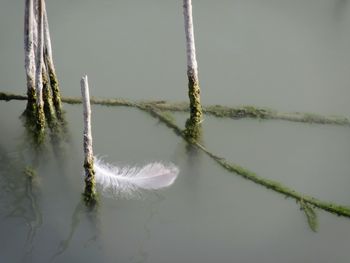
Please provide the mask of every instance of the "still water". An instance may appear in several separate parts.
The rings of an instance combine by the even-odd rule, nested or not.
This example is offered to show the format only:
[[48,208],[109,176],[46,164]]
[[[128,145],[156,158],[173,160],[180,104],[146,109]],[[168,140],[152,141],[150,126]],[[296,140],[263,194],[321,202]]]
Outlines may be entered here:
[[[88,211],[80,204],[82,188],[82,107],[65,105],[70,140],[59,150],[49,147],[38,156],[29,144],[19,116],[25,107],[25,102],[0,102],[1,137],[0,142],[0,262],[248,262],[334,262],[349,263],[350,220],[317,210],[319,225],[317,233],[311,232],[304,215],[294,201],[227,172],[201,152],[189,151],[185,142],[165,126],[145,113],[130,108],[93,106],[93,124],[94,150],[107,161],[121,165],[141,165],[153,161],[174,162],[181,171],[171,188],[145,195],[142,199],[131,200],[100,197],[100,205],[97,211]],[[350,116],[350,73],[350,5],[347,0],[288,0],[208,1],[194,1],[195,30],[203,103],[231,105],[250,104],[274,108],[284,111],[304,111]],[[89,74],[91,95],[101,97],[122,97],[130,99],[165,99],[173,101],[187,100],[186,63],[181,1],[136,1],[46,0],[56,65],[63,95],[80,96],[79,80],[82,74]],[[348,127],[299,124],[281,121],[229,120],[206,117],[203,123],[203,143],[212,151],[256,172],[261,176],[281,182],[300,192],[325,200],[350,206],[350,131]],[[25,77],[23,63],[23,22],[24,2],[0,0],[0,90],[25,93]],[[34,166],[38,174],[31,184],[22,174],[26,166]],[[175,114],[176,122],[183,126],[186,114]]]

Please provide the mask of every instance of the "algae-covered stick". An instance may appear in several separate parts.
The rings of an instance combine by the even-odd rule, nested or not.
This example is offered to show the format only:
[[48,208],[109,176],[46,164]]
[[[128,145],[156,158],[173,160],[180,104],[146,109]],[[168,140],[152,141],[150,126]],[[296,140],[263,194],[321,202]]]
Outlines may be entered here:
[[44,39],[43,30],[43,0],[37,0],[36,4],[37,6],[36,18],[37,20],[37,44],[35,56],[36,61],[35,66],[36,79],[37,111],[37,119],[38,129],[43,130],[45,125],[44,105],[43,96],[43,86],[42,71],[44,63],[43,62],[43,37]]
[[25,62],[26,77],[27,87],[27,93],[28,97],[27,106],[27,113],[34,113],[36,106],[35,77],[35,55],[34,46],[35,48],[34,41],[34,5],[33,0],[25,0],[25,7],[24,30],[24,40]]
[[[231,107],[219,105],[209,105],[207,106],[203,106],[203,114],[211,115],[215,117],[222,118],[241,119],[248,118],[262,120],[280,120],[310,124],[336,125],[343,126],[350,126],[350,119],[344,116],[326,116],[314,113],[298,112],[280,112],[269,108],[250,106],[241,106]],[[139,105],[150,106],[158,110],[163,112],[167,111],[172,112],[189,112],[188,103],[184,102],[179,102],[175,103],[164,101],[133,101],[120,98],[103,99],[94,97],[96,98],[91,98],[90,103],[98,105],[107,106],[139,107]],[[28,100],[27,96],[19,94],[14,94],[0,91],[0,101],[23,100]],[[62,102],[69,104],[81,104],[82,102],[81,97],[62,97]]]
[[44,39],[44,59],[47,69],[50,82],[50,85],[52,90],[53,104],[58,118],[61,119],[62,112],[61,105],[60,90],[56,73],[53,60],[52,49],[50,35],[48,20],[46,8],[46,6],[44,2],[43,9],[43,17]]
[[200,123],[202,116],[202,112],[200,100],[200,90],[198,74],[198,67],[196,57],[196,52],[195,45],[193,24],[192,11],[192,5],[191,0],[183,0],[183,6],[184,22],[186,38],[187,65],[188,87],[188,92],[190,103],[190,120],[194,123]]
[[88,82],[88,78],[86,74],[81,80],[81,89],[83,105],[84,127],[83,139],[84,151],[84,155],[85,183],[84,200],[88,203],[94,203],[96,200],[95,175],[93,161],[94,161],[93,152],[92,142],[91,123],[91,111],[89,91]]
[[48,73],[46,66],[47,65],[43,65],[42,71],[43,91],[44,111],[47,122],[50,129],[54,128],[56,122],[56,118],[55,113],[53,107],[52,99],[52,95],[49,82]]

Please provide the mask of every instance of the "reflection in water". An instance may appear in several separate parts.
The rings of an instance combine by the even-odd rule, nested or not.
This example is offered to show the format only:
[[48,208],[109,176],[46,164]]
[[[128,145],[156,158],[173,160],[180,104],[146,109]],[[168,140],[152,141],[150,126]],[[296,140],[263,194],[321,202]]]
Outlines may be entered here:
[[62,130],[62,127],[57,124],[58,125],[51,128],[50,126],[50,139],[53,151],[55,155],[56,159],[57,159],[62,162],[62,160],[65,155],[65,148],[67,140],[68,132],[67,130],[65,131]]
[[50,132],[50,139],[53,150],[55,157],[59,162],[63,162],[64,157],[66,156],[66,151],[65,153],[66,147],[67,145],[71,145],[72,141],[71,135],[68,128],[68,124],[65,118],[65,113],[64,111],[60,111],[59,117],[57,117],[57,121],[50,126],[49,124]]
[[91,226],[92,232],[92,236],[84,242],[84,246],[87,247],[92,243],[95,243],[100,235],[100,223],[98,210],[98,206],[90,207],[86,206],[83,200],[80,200],[73,212],[71,219],[70,230],[67,237],[59,243],[56,253],[51,257],[51,262],[54,261],[68,249],[71,243],[73,237],[78,227],[81,222],[81,217],[85,215],[87,219]]
[[11,157],[3,151],[5,150],[0,147],[0,169],[1,173],[0,182],[0,191],[4,196],[0,212],[5,218],[19,218],[23,219],[28,229],[25,245],[25,253],[22,260],[25,262],[30,258],[34,247],[34,241],[37,231],[41,227],[43,220],[41,211],[37,201],[38,189],[38,179],[33,169],[28,167],[24,167],[22,159],[17,156]]
[[84,204],[80,201],[76,207],[73,213],[71,218],[70,231],[67,238],[63,240],[60,242],[56,253],[52,256],[51,261],[52,262],[59,256],[65,252],[69,246],[73,236],[80,222],[80,217],[83,212],[85,208]]
[[35,187],[35,183],[33,184],[33,182],[36,178],[36,174],[31,171],[28,171],[28,168],[26,168],[26,191],[26,196],[29,201],[30,205],[30,210],[32,211],[33,215],[32,221],[30,223],[30,228],[27,237],[27,243],[30,247],[30,248],[27,253],[30,252],[30,255],[33,249],[33,241],[37,231],[42,224],[43,221],[42,214],[38,206],[35,193],[35,189],[33,189],[33,185]]
[[155,200],[151,202],[151,204],[149,208],[149,214],[147,218],[146,218],[143,226],[144,232],[144,236],[139,242],[136,255],[131,257],[130,261],[134,263],[138,263],[147,262],[149,257],[149,253],[146,249],[145,246],[146,248],[148,242],[151,238],[151,231],[150,226],[155,216],[159,214],[158,213],[161,203],[166,199],[160,194],[155,192],[156,199]]

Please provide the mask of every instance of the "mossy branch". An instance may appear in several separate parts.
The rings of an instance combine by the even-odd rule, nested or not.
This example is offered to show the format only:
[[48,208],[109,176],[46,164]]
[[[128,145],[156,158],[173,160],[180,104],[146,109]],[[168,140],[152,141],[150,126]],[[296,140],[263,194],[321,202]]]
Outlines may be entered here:
[[[262,120],[269,120],[273,119],[278,120],[283,120],[295,122],[322,124],[327,124],[345,126],[350,126],[350,121],[348,118],[339,116],[326,116],[310,113],[303,113],[299,112],[289,113],[278,112],[275,110],[251,106],[246,106],[232,107],[217,105],[213,105],[211,106],[204,106],[203,111],[205,114],[215,116],[215,117],[239,119],[244,118],[250,118]],[[176,103],[172,103],[165,101],[143,101],[135,102],[123,99],[107,99],[91,98],[90,103],[105,106],[115,106],[138,107],[140,105],[153,108],[161,111],[182,112],[189,112],[189,104],[184,102]],[[8,101],[15,100],[27,100],[27,96],[2,92],[0,92],[0,100]],[[69,104],[82,104],[81,98],[73,97],[62,97],[62,102]]]
[[[350,217],[350,208],[333,203],[322,201],[310,196],[304,195],[278,182],[260,177],[253,172],[238,165],[229,162],[225,159],[211,152],[198,142],[187,137],[183,130],[178,127],[168,116],[161,111],[188,111],[188,104],[182,103],[171,104],[164,101],[153,101],[133,102],[121,99],[101,99],[91,98],[91,103],[94,104],[109,106],[120,106],[135,107],[147,112],[158,119],[189,143],[201,150],[213,159],[221,166],[227,170],[234,173],[274,191],[295,199],[300,205],[305,212],[308,219],[309,224],[311,228],[316,227],[312,221],[316,221],[316,217],[311,207],[315,207],[341,216]],[[324,117],[318,115],[301,113],[285,114],[269,110],[250,107],[231,108],[216,105],[203,108],[205,113],[220,117],[230,117],[241,118],[248,117],[262,119],[280,119],[292,121],[312,123],[344,125],[348,126],[350,123],[347,118]],[[26,96],[0,92],[0,100],[10,101],[11,100],[27,100]],[[80,104],[82,99],[78,98],[67,97],[62,99],[63,102],[71,104]]]
[[158,119],[189,143],[201,150],[214,160],[221,166],[228,171],[236,174],[246,179],[247,179],[274,191],[282,194],[288,197],[294,198],[297,202],[301,204],[301,208],[305,211],[310,227],[315,230],[316,228],[316,215],[311,207],[313,206],[337,215],[350,218],[350,207],[342,206],[334,203],[322,201],[310,196],[304,195],[276,181],[264,178],[251,171],[236,164],[230,163],[225,159],[209,151],[201,144],[192,138],[188,139],[183,131],[169,118],[163,115],[159,110],[149,106],[139,105],[138,108],[149,113]]

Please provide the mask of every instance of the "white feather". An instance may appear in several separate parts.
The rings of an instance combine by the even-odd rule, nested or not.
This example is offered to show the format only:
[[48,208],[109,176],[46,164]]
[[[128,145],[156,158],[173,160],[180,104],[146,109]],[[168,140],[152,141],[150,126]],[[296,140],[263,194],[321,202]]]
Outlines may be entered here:
[[167,165],[157,162],[148,164],[142,167],[122,167],[122,168],[108,164],[95,156],[94,165],[96,183],[102,190],[104,194],[116,196],[124,195],[124,197],[139,195],[141,190],[155,190],[170,186],[175,180],[180,170],[173,164],[167,164]]

